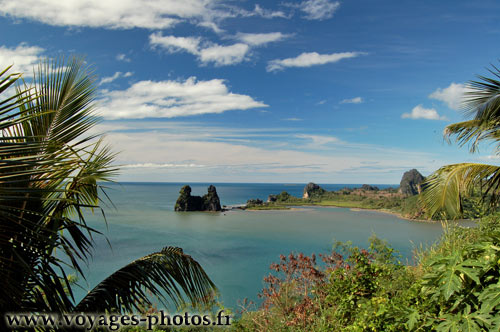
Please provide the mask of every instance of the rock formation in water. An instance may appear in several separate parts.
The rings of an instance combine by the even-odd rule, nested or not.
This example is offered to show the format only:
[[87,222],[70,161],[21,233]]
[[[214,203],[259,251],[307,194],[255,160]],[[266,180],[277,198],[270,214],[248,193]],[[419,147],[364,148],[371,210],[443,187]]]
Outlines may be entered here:
[[211,185],[208,188],[208,193],[202,197],[198,196],[191,196],[191,189],[189,185],[186,185],[181,188],[179,197],[176,202],[175,207],[175,211],[221,211],[221,207],[220,200],[217,194],[215,186]]
[[411,196],[415,195],[420,193],[422,189],[420,184],[426,179],[416,169],[412,169],[412,170],[405,172],[401,180],[400,185],[399,192],[404,195]]
[[208,192],[207,194],[203,196],[204,208],[205,211],[221,211],[221,207],[220,200],[217,194],[215,186],[211,185],[208,188]]
[[304,187],[303,194],[303,198],[307,199],[312,197],[313,196],[320,196],[325,193],[325,190],[318,185],[314,183],[310,182]]

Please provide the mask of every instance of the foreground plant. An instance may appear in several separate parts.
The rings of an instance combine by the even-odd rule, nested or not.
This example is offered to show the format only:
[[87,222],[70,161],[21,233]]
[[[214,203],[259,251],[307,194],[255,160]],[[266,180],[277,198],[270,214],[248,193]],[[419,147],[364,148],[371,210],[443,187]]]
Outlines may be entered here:
[[[83,275],[81,264],[91,256],[93,234],[99,233],[87,225],[84,210],[100,209],[100,196],[105,194],[99,182],[110,181],[118,170],[112,166],[114,155],[98,135],[88,134],[98,121],[95,112],[96,87],[94,78],[82,60],[74,59],[66,63],[53,61],[44,63],[39,66],[30,88],[20,84],[12,96],[0,99],[0,278],[0,315],[9,312],[48,312],[59,313],[77,311],[127,311],[138,310],[151,304],[148,293],[153,293],[165,304],[169,301],[176,304],[184,302],[186,298],[194,305],[208,302],[216,288],[197,262],[178,248],[167,247],[160,251],[134,261],[111,275],[98,285],[79,303],[75,304],[70,277],[66,273],[68,267]],[[8,68],[0,73],[0,94],[4,96],[19,80],[21,74],[8,74]],[[2,316],[0,326],[4,330]]]
[[316,256],[295,255],[281,256],[279,263],[271,265],[271,269],[276,272],[263,279],[268,284],[261,294],[263,301],[262,307],[256,311],[244,311],[240,320],[233,327],[238,331],[400,331],[408,329],[407,320],[408,308],[417,292],[411,287],[417,279],[413,269],[404,266],[399,261],[393,249],[389,248],[386,243],[376,238],[372,238],[370,248],[366,250],[347,244],[338,243],[330,254],[321,256],[323,264],[316,264]]
[[[464,211],[464,198],[476,194],[482,196],[483,200],[492,207],[496,207],[500,191],[500,167],[495,165],[472,163],[461,163],[442,167],[431,175],[426,181],[422,197],[422,202],[426,207],[429,218],[439,214],[449,218],[460,218]],[[467,116],[472,119],[449,125],[445,128],[444,135],[448,141],[453,135],[461,147],[469,143],[470,152],[476,152],[481,142],[488,141],[496,145],[496,155],[500,153],[500,70],[493,66],[490,72],[493,76],[492,78],[479,76],[480,81],[471,81],[468,85],[469,91],[464,95],[463,107]]]

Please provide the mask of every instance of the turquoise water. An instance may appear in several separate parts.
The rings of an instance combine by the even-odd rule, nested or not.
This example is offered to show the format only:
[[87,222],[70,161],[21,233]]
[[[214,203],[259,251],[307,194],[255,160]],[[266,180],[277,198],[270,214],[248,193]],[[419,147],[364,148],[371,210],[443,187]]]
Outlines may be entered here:
[[[231,211],[220,213],[192,212],[174,212],[173,208],[182,184],[168,183],[127,183],[120,185],[108,185],[107,192],[117,208],[106,208],[107,228],[101,215],[89,216],[89,225],[105,233],[111,244],[111,249],[103,236],[95,238],[95,254],[88,267],[87,282],[81,280],[84,290],[76,289],[77,300],[109,274],[133,260],[167,246],[179,246],[201,264],[220,290],[222,300],[227,307],[237,308],[238,301],[247,298],[257,302],[257,294],[263,287],[262,278],[269,273],[269,265],[279,260],[279,255],[292,252],[323,253],[330,251],[334,241],[351,241],[356,245],[366,246],[368,238],[374,233],[381,238],[385,239],[405,257],[410,260],[413,247],[434,242],[442,232],[441,224],[410,222],[388,214],[366,211],[354,211],[344,208],[306,207],[295,210],[275,211]],[[295,196],[301,196],[304,184],[215,184],[222,204],[228,205],[245,203],[247,199],[254,198],[266,199],[268,194],[279,193],[284,190]],[[206,194],[208,184],[191,184],[193,196]],[[349,185],[321,185],[328,190],[336,190]],[[382,188],[388,185],[378,185]]]

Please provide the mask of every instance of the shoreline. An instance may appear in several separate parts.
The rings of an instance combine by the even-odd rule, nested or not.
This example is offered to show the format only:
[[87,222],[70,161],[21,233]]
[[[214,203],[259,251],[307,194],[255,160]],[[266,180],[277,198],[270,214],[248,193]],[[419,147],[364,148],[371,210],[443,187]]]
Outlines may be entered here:
[[417,222],[426,223],[433,223],[442,222],[439,220],[417,219],[410,218],[404,216],[398,212],[388,210],[384,209],[377,209],[357,207],[348,207],[336,205],[325,205],[307,204],[295,205],[283,205],[288,207],[288,209],[282,209],[278,208],[274,209],[273,208],[259,209],[246,209],[243,211],[297,211],[304,210],[299,207],[318,207],[323,208],[321,207],[328,208],[346,208],[353,212],[366,211],[381,213],[389,214],[395,216],[400,219]]
[[411,221],[420,222],[431,223],[435,223],[440,222],[440,220],[424,219],[417,219],[406,217],[401,214],[397,212],[383,209],[379,209],[361,208],[350,208],[351,211],[368,211],[382,213],[393,215],[399,218],[400,219]]

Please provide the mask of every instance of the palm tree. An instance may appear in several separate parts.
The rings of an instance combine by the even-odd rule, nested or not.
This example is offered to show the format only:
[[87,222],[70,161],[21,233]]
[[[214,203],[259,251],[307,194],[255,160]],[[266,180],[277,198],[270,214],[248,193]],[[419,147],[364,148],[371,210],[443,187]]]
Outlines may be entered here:
[[[429,217],[439,214],[452,218],[460,217],[463,212],[463,199],[479,191],[483,199],[490,207],[494,207],[498,201],[500,190],[500,166],[474,163],[460,163],[445,166],[433,173],[426,181],[424,185],[425,189],[422,194],[421,201],[426,208]],[[460,146],[469,145],[470,152],[477,152],[481,142],[490,141],[496,145],[496,154],[500,155],[500,70],[492,65],[491,73],[493,78],[478,76],[479,81],[470,81],[462,103],[465,113],[470,119],[449,125],[445,128],[444,135],[448,142],[453,135]]]
[[[89,135],[88,131],[98,122],[95,111],[96,84],[92,73],[80,58],[66,62],[62,61],[47,61],[39,65],[29,89],[26,84],[18,85],[21,74],[9,73],[9,68],[0,73],[0,97],[17,86],[14,95],[0,100],[0,278],[0,315],[9,312],[66,312],[133,311],[151,304],[148,293],[154,293],[162,302],[185,303],[186,297],[192,305],[206,303],[215,291],[215,286],[198,263],[179,248],[167,247],[157,252],[136,260],[111,275],[98,285],[79,303],[75,304],[70,278],[66,273],[68,266],[83,275],[80,265],[90,257],[93,244],[92,236],[98,232],[86,224],[84,210],[100,210],[101,196],[105,194],[99,182],[110,181],[118,171],[112,164],[114,155],[98,135]],[[1,316],[0,325],[5,324]]]

